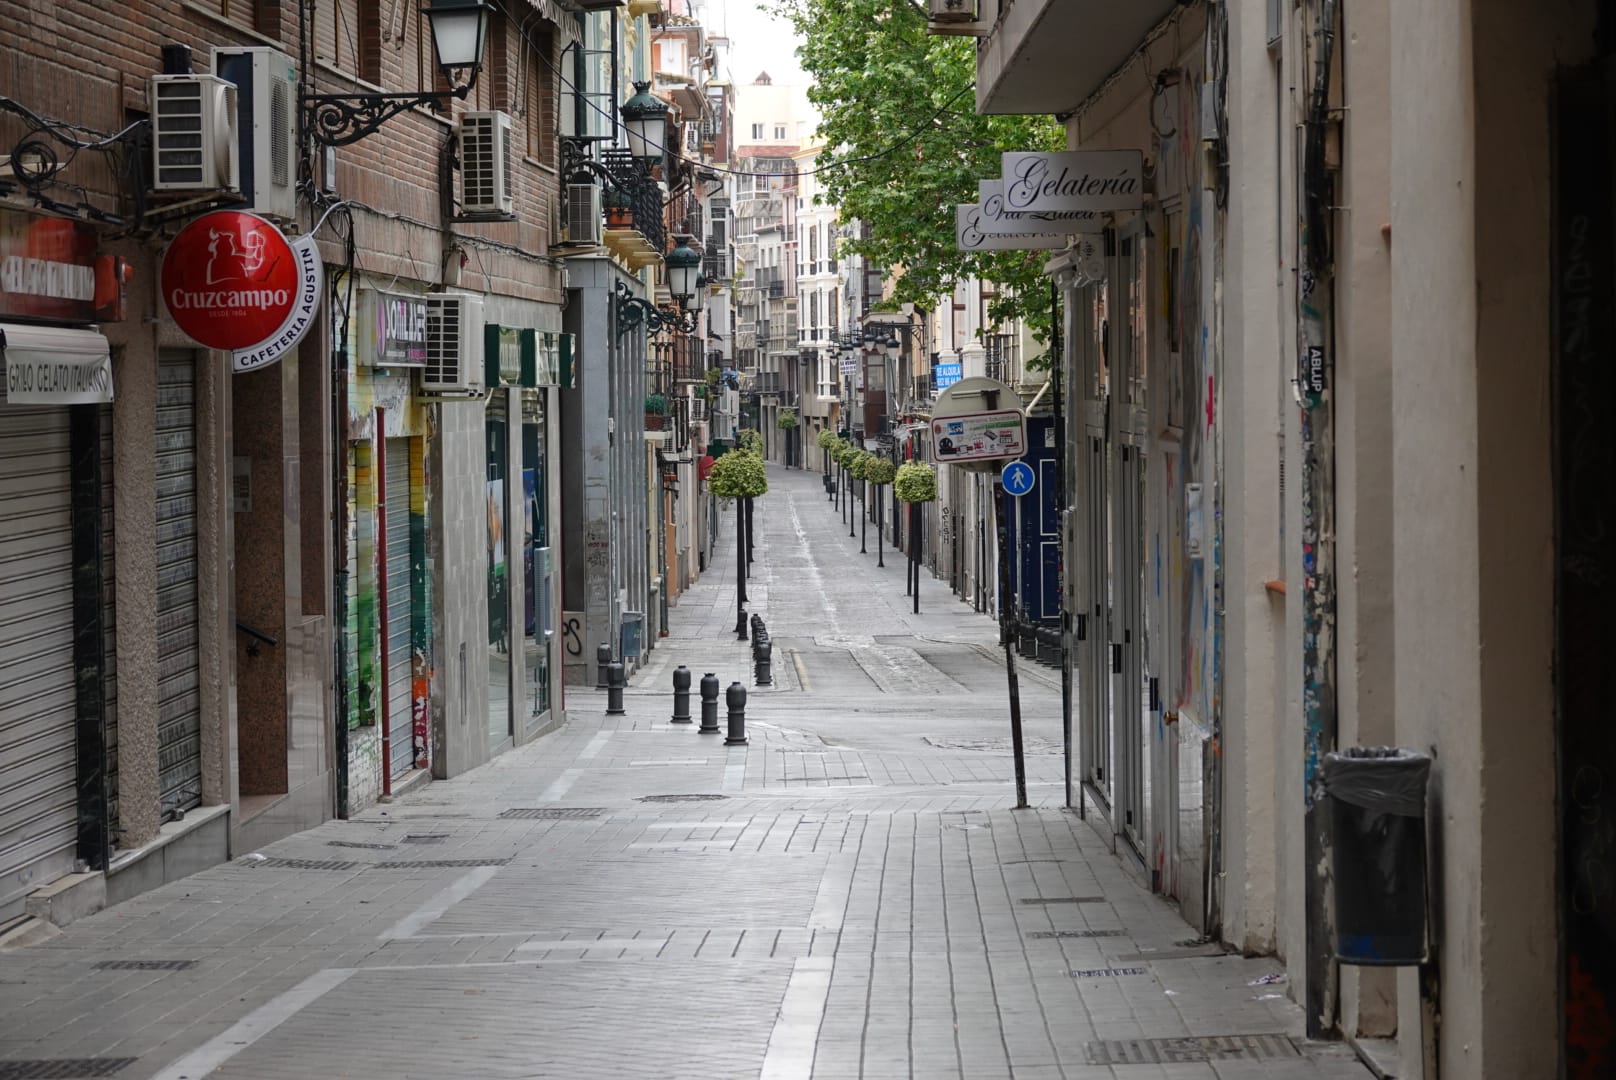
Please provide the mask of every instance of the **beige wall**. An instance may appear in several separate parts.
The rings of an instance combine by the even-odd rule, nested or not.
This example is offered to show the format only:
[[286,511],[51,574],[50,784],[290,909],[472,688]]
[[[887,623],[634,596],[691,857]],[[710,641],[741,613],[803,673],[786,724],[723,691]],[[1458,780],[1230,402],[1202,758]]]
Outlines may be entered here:
[[[1344,126],[1336,284],[1338,353],[1336,361],[1338,636],[1337,673],[1340,746],[1385,745],[1395,741],[1393,708],[1397,655],[1394,619],[1390,303],[1391,280],[1390,225],[1390,53],[1388,0],[1356,0],[1345,7],[1340,70],[1346,108]],[[1389,1036],[1396,1031],[1395,972],[1384,969],[1343,966],[1341,970],[1341,1028],[1350,1035]]]
[[[1543,1075],[1556,1058],[1558,1033],[1554,846],[1552,484],[1549,453],[1549,153],[1550,79],[1556,62],[1577,62],[1591,42],[1592,4],[1530,4],[1505,0],[1432,0],[1392,7],[1392,100],[1421,100],[1423,108],[1395,113],[1392,129],[1393,253],[1393,379],[1396,635],[1405,650],[1417,644],[1419,662],[1400,665],[1395,694],[1399,742],[1434,749],[1433,864],[1442,993],[1441,1075],[1503,1077]],[[1411,1075],[1420,1055],[1413,1026],[1412,976],[1404,975],[1400,995],[1404,1057]]]

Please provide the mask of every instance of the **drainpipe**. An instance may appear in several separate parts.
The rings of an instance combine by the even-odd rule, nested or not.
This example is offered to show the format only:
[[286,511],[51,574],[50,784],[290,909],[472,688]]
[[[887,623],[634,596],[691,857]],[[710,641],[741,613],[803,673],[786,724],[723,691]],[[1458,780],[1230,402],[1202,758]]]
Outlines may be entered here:
[[1314,71],[1304,126],[1305,150],[1299,193],[1298,348],[1296,390],[1299,405],[1302,466],[1303,667],[1302,700],[1304,728],[1303,785],[1305,814],[1304,841],[1306,1031],[1309,1038],[1325,1037],[1334,1028],[1338,1011],[1338,970],[1333,953],[1331,850],[1320,772],[1324,755],[1335,748],[1337,735],[1335,536],[1334,532],[1333,329],[1333,278],[1330,248],[1332,221],[1332,180],[1326,164],[1325,144],[1331,119],[1328,100],[1334,44],[1335,0],[1320,0],[1316,8]]

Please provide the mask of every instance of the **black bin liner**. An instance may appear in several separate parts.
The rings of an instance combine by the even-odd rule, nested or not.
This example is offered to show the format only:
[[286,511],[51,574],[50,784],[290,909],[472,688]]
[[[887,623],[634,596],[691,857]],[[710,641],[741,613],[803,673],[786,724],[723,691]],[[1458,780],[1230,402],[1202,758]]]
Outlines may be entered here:
[[1427,755],[1400,748],[1351,748],[1325,755],[1322,780],[1330,802],[1335,908],[1335,953],[1340,962],[1368,966],[1418,965],[1427,957],[1425,801],[1431,759]]

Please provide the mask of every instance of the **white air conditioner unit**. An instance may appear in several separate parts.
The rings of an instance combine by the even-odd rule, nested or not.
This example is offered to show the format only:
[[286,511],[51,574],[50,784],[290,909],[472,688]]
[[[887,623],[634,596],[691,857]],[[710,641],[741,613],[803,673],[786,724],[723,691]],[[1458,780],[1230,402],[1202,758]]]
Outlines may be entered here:
[[602,240],[602,190],[592,183],[567,184],[566,193],[566,209],[565,236],[568,243],[578,245],[599,245]]
[[297,70],[291,57],[276,49],[267,47],[216,48],[211,55],[215,75],[236,85],[241,190],[251,212],[285,220],[295,219],[297,204]]
[[512,121],[507,113],[495,110],[467,112],[460,121],[461,190],[461,211],[466,214],[511,215],[514,211]]
[[446,293],[427,295],[426,348],[426,363],[420,370],[420,389],[422,394],[450,398],[481,399],[485,387],[484,366],[484,322],[482,297],[470,294]]
[[933,22],[944,23],[973,22],[977,20],[977,0],[929,0],[929,19]]
[[169,192],[238,191],[240,185],[235,86],[226,80],[204,75],[159,75],[148,78],[148,92],[153,144],[153,191]]
[[701,151],[701,124],[694,122],[686,122],[684,126],[684,154],[689,157],[698,157]]

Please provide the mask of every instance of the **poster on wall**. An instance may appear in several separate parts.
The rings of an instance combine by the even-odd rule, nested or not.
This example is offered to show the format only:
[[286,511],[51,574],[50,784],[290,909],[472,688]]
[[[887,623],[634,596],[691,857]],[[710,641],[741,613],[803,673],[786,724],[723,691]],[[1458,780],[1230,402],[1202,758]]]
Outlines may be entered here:
[[249,372],[274,364],[292,350],[313,325],[323,294],[323,263],[312,235],[289,240],[275,224],[255,215],[234,211],[215,211],[190,221],[175,237],[162,258],[159,289],[169,314],[181,331],[202,346],[232,353],[232,371]]

